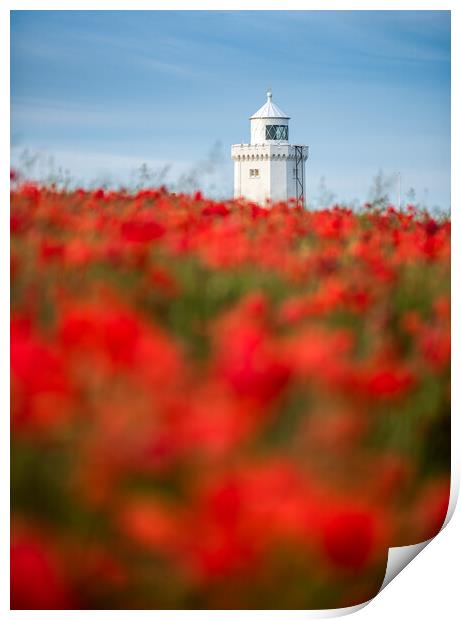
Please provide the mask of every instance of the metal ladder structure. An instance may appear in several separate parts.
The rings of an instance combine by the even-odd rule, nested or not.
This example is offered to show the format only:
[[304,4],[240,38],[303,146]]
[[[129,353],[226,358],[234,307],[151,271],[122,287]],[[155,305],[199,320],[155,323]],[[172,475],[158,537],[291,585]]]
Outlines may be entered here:
[[303,149],[306,147],[294,145],[295,153],[295,175],[296,197],[298,204],[303,207],[305,206],[305,198],[304,200],[305,192],[304,166],[303,153]]

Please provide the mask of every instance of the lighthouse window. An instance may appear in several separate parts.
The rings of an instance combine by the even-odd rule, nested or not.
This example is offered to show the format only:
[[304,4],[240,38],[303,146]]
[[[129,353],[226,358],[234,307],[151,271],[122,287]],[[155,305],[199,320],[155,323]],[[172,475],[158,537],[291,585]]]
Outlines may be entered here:
[[288,125],[266,125],[266,140],[288,140]]
[[259,169],[249,169],[250,177],[259,177]]

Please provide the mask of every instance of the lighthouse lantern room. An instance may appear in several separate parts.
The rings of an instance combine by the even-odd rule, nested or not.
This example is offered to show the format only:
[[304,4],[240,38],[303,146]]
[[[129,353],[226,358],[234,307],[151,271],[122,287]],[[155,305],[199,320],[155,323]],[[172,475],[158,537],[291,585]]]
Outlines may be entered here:
[[304,145],[295,145],[289,144],[289,118],[272,100],[272,93],[269,89],[267,93],[267,101],[257,112],[250,117],[250,127],[251,135],[250,144],[236,144],[231,146],[231,155],[234,162],[234,198],[242,197],[261,204],[265,204],[267,200],[272,202],[283,201],[293,198],[303,206],[305,202],[305,184],[304,163],[308,156],[308,147]]

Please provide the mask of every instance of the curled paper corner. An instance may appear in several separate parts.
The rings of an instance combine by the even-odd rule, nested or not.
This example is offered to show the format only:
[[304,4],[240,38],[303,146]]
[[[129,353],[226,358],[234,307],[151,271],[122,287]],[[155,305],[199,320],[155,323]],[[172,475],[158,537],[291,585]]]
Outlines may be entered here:
[[384,579],[378,594],[426,547],[433,539],[434,538],[412,545],[397,547],[390,547],[388,553],[388,560]]
[[437,534],[431,538],[416,544],[405,546],[389,548],[388,555],[388,560],[384,579],[378,594],[426,547],[429,543],[437,537],[440,532],[447,526],[453,515],[458,498],[459,492],[459,482],[452,477],[450,488],[450,493],[449,502],[446,515],[442,526]]

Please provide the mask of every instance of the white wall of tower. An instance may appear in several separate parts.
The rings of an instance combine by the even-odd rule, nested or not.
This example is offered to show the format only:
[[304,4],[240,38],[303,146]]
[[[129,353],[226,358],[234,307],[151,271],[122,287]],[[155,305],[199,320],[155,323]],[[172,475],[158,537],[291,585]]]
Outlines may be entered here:
[[[234,161],[234,197],[244,197],[252,201],[260,203],[264,203],[266,199],[270,197],[270,166],[271,162],[269,159],[257,158],[239,158]],[[253,170],[253,174],[249,173]]]
[[[231,151],[234,162],[234,198],[243,197],[263,205],[267,198],[273,201],[285,200],[296,197],[296,185],[294,176],[295,162],[295,149],[294,145],[266,143],[267,144],[249,144],[233,145]],[[307,155],[307,147],[303,147],[303,165]],[[259,172],[255,175],[255,170]]]

